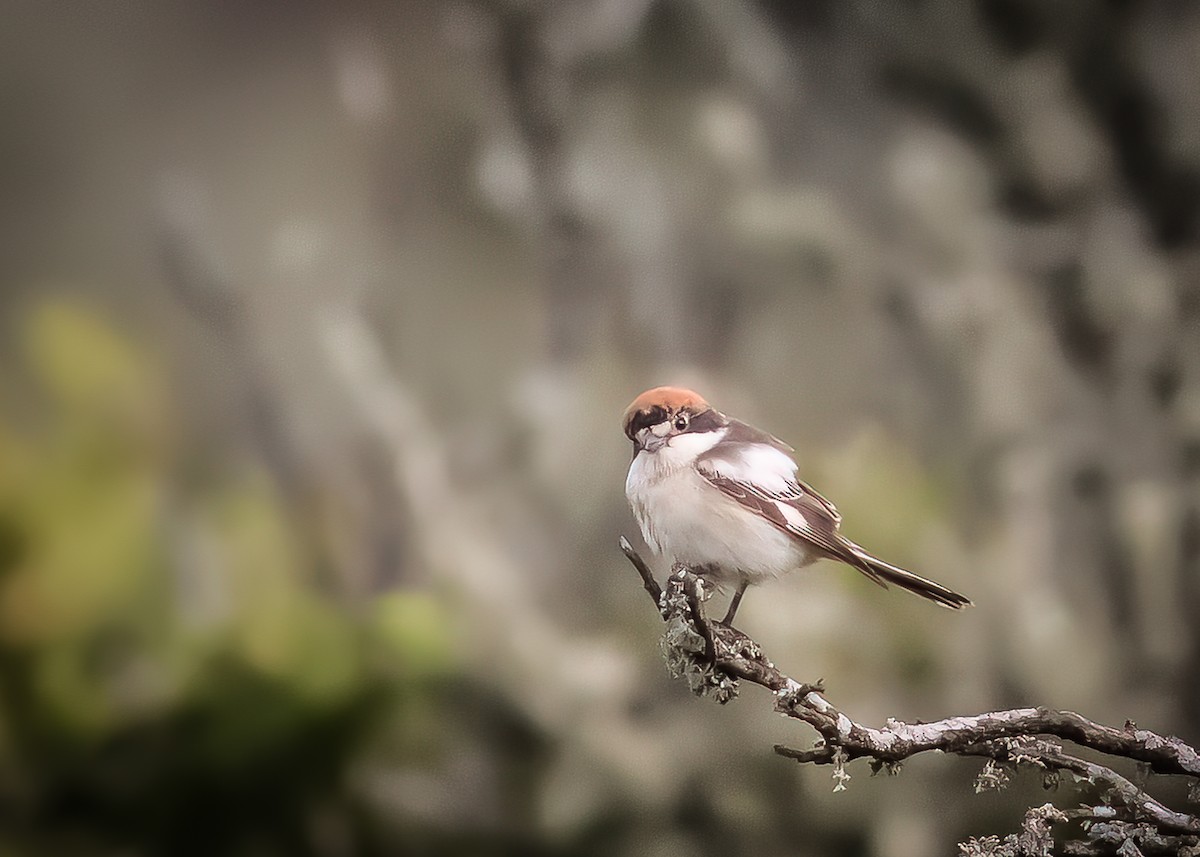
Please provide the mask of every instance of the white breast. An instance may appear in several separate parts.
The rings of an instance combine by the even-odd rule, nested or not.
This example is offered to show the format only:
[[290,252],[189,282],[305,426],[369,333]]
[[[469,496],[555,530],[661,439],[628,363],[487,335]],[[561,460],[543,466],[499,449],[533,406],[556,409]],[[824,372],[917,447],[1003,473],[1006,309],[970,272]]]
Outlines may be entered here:
[[[695,470],[692,461],[721,438],[713,433],[678,436],[657,453],[639,452],[632,462],[626,484],[626,494],[648,546],[672,561],[695,567],[705,566],[711,576],[720,581],[748,579],[752,582],[779,575],[808,564],[813,559],[802,543],[721,493]],[[680,440],[686,443],[675,449]]]

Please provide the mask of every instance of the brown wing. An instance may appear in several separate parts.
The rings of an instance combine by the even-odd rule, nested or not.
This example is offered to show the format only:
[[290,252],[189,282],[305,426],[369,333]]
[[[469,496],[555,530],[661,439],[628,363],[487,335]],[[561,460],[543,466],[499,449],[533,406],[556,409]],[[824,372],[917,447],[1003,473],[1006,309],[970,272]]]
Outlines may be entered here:
[[713,473],[701,471],[704,478],[724,494],[785,532],[811,544],[832,558],[842,561],[861,571],[881,586],[887,586],[869,565],[865,563],[852,549],[851,543],[838,532],[840,517],[831,503],[802,483],[795,483],[782,493],[768,493],[750,483]]
[[[814,503],[821,508],[823,514],[833,521],[835,530],[842,518],[836,507],[808,484],[796,478],[794,473],[796,466],[790,455],[794,452],[794,448],[775,436],[735,419],[724,418],[728,428],[721,442],[704,457],[716,461],[727,460],[738,464],[747,445],[759,444],[771,447],[785,455],[790,467],[789,483],[794,490],[775,495],[768,494],[747,483],[740,483],[761,497],[786,501],[794,500],[803,504]],[[718,464],[712,466],[712,471],[722,471],[722,467]],[[712,473],[706,471],[705,476],[712,481]]]
[[774,436],[739,420],[726,417],[728,428],[722,440],[722,444],[733,444],[756,443],[764,444],[790,455],[795,449],[785,442]]

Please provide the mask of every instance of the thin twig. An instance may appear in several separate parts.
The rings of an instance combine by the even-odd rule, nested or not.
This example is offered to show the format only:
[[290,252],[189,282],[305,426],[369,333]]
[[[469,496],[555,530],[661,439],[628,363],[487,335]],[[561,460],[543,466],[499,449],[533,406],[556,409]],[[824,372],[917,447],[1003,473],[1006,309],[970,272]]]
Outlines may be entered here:
[[701,608],[701,600],[698,579],[693,575],[689,575],[684,568],[672,572],[672,577],[681,581],[687,604],[690,610],[691,622],[704,641],[705,645],[704,655],[711,665],[717,665],[715,646],[713,634]]
[[654,602],[657,608],[662,612],[662,590],[654,577],[652,572],[646,563],[632,546],[627,538],[622,536],[619,543],[622,551],[642,577],[643,586]]
[[1066,771],[1101,788],[1106,794],[1107,799],[1127,808],[1135,820],[1148,821],[1164,832],[1173,833],[1200,834],[1200,818],[1169,809],[1130,781],[1109,768],[1068,754],[1053,740],[1029,738],[1022,740],[987,741],[955,751],[960,755],[970,755],[1016,762],[1024,762],[1050,770]]

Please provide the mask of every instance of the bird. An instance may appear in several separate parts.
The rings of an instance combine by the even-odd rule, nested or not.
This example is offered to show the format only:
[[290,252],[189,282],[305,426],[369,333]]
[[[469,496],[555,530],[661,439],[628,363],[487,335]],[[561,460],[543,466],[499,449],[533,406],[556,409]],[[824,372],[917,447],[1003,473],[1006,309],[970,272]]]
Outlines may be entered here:
[[851,566],[885,589],[890,583],[945,607],[957,609],[973,605],[970,598],[875,556],[840,533],[841,515],[832,503],[799,478],[793,448],[772,435],[715,410],[699,393],[681,387],[661,386],[640,393],[622,415],[624,432],[633,445],[633,455],[625,485],[627,499],[647,545],[657,554],[687,568],[721,588],[732,587],[734,591],[722,624],[731,625],[747,587],[768,581],[823,559],[832,559]]

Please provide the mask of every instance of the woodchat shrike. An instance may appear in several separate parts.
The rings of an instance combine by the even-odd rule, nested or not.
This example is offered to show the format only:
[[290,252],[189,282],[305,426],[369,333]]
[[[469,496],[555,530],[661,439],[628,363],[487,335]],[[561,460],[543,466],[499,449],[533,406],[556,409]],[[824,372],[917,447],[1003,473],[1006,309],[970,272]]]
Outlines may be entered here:
[[773,436],[714,410],[699,394],[681,387],[658,387],[640,394],[624,412],[624,431],[635,448],[626,483],[626,494],[645,540],[652,550],[716,583],[736,586],[724,623],[732,622],[746,588],[829,557],[851,566],[882,587],[893,584],[951,609],[969,606],[972,601],[946,587],[877,558],[839,532],[841,517],[834,505],[798,478],[792,448]]

